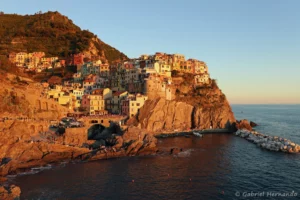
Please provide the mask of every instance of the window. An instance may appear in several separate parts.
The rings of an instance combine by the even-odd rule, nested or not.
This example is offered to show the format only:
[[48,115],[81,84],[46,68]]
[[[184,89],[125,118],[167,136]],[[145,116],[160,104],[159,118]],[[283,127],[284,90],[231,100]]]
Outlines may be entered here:
[[137,103],[137,106],[140,106],[140,103]]

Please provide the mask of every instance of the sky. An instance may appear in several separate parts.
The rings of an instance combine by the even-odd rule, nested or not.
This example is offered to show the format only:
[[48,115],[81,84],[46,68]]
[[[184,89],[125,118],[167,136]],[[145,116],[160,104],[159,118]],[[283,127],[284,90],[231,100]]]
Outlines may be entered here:
[[152,54],[156,52],[177,53],[183,54],[188,58],[194,58],[207,62],[211,78],[217,79],[218,84],[227,97],[231,104],[300,104],[300,0],[294,0],[169,0],[104,0],[90,0],[86,1],[72,0],[53,0],[49,1],[33,0],[0,0],[0,10],[5,13],[32,14],[38,12],[57,11],[69,17],[75,24],[96,34],[100,39],[121,51],[131,58],[140,56],[142,54]]

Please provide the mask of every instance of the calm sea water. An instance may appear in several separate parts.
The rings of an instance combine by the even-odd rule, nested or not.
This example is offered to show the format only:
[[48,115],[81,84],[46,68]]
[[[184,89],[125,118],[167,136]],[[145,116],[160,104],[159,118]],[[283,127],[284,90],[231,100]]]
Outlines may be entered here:
[[[19,176],[11,181],[23,188],[21,199],[134,199],[164,199],[168,200],[175,199],[206,199],[210,200],[219,199],[300,199],[300,155],[287,154],[263,150],[243,139],[229,134],[207,134],[202,139],[193,137],[189,138],[182,137],[162,139],[159,140],[159,148],[163,151],[168,151],[173,147],[181,147],[185,151],[177,156],[173,156],[166,153],[160,155],[143,157],[135,157],[96,161],[87,163],[67,164],[62,167],[57,167],[32,175],[25,175]],[[300,144],[300,105],[234,105],[233,109],[237,119],[247,118],[259,124],[258,131],[266,134],[282,136]],[[273,195],[285,195],[294,191],[293,197],[276,197]]]

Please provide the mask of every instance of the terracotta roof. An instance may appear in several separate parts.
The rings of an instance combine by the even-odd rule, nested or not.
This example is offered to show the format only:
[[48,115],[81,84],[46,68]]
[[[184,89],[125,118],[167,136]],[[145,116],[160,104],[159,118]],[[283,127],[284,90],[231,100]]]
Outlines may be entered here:
[[95,81],[91,79],[88,79],[84,80],[84,82],[95,82]]
[[118,96],[126,92],[127,91],[117,91],[113,93],[113,96]]
[[104,89],[103,88],[101,89],[96,89],[91,92],[92,95],[103,95]]

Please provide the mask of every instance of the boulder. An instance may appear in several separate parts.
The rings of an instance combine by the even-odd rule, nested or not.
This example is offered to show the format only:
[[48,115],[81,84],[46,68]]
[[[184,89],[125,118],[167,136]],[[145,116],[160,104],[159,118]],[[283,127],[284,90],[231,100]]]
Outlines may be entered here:
[[12,185],[8,187],[0,186],[0,199],[7,200],[19,200],[20,198],[21,191],[19,187],[14,185]]
[[250,125],[251,127],[255,127],[259,125],[255,123],[256,122],[250,121]]
[[183,149],[181,148],[171,148],[170,150],[170,154],[173,155],[175,155],[183,151]]
[[106,144],[105,140],[101,139],[102,140],[97,140],[92,144],[91,145],[92,150],[93,149],[97,149],[101,147],[102,146],[106,146]]
[[244,119],[243,120],[237,121],[236,124],[236,128],[239,129],[245,129],[251,131],[252,131],[252,128],[248,120]]
[[117,149],[120,149],[123,145],[123,140],[122,136],[116,136],[116,144],[113,146]]

